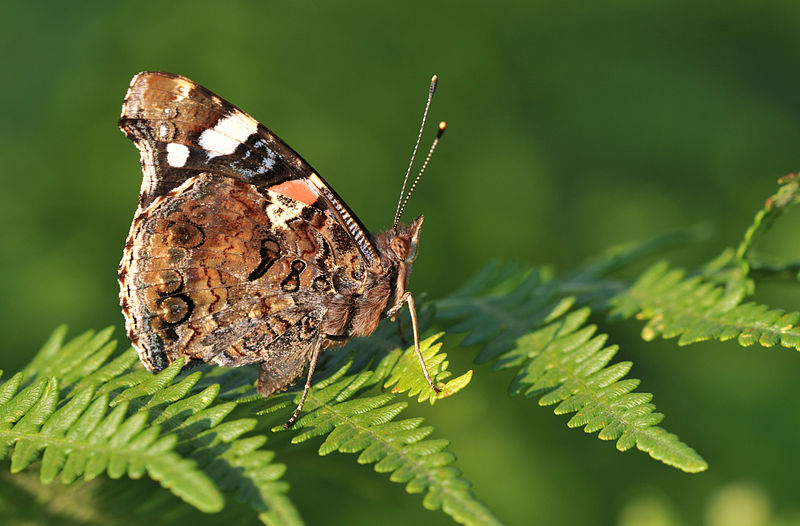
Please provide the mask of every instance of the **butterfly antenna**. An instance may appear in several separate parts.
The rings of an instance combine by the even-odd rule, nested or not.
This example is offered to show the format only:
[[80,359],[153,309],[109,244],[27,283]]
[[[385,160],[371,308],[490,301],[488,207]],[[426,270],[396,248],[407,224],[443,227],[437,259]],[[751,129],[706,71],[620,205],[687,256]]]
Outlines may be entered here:
[[435,74],[431,80],[428,96],[419,132],[405,176],[400,195],[393,224],[394,228],[398,225],[401,212],[401,206],[407,183],[417,152],[423,132],[430,105],[438,82],[438,78]]
[[426,169],[433,154],[446,128],[446,122],[441,121],[438,126],[438,130],[437,135],[431,146],[420,170],[403,201],[399,209],[397,216],[398,220],[402,214],[419,180]]

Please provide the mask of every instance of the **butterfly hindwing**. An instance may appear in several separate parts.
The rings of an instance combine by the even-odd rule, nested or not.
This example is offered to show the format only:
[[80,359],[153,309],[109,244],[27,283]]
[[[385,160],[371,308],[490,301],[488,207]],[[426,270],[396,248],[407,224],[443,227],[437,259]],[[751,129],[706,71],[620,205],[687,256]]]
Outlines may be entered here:
[[361,256],[344,229],[326,213],[282,195],[228,177],[204,173],[193,177],[144,208],[134,220],[119,274],[121,297],[128,335],[146,367],[156,372],[179,357],[230,366],[258,362],[272,362],[276,389],[300,375],[328,303],[338,287],[356,287],[363,279],[364,267]]

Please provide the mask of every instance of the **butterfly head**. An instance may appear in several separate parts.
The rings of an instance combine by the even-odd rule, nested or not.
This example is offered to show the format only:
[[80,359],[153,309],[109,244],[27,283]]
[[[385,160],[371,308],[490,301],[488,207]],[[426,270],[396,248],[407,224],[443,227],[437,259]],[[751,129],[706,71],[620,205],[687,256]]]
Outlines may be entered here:
[[392,234],[390,242],[391,252],[398,260],[410,265],[415,261],[417,254],[420,234],[422,225],[425,217],[421,215],[409,225],[405,225],[399,224],[391,230]]

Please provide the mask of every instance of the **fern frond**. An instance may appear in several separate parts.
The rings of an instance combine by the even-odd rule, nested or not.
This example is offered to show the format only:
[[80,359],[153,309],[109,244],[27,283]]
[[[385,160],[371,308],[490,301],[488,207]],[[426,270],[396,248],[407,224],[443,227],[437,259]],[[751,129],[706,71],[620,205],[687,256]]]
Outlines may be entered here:
[[[417,396],[417,402],[429,401],[432,405],[436,400],[447,397],[464,388],[470,381],[472,377],[472,370],[445,383],[444,386],[440,386],[441,392],[437,393],[431,389],[424,376],[419,360],[414,352],[405,352],[395,349],[382,361],[382,366],[388,368],[390,372],[383,386],[385,388],[392,388],[391,393],[400,393],[407,392],[409,397]],[[441,343],[433,343],[444,335],[440,332],[420,343],[420,350],[430,374],[438,382],[444,381],[452,375],[448,368],[449,363],[446,358],[446,354],[440,353]]]
[[[113,479],[127,476],[134,479],[147,475],[188,503],[205,512],[217,512],[224,506],[223,489],[234,493],[259,513],[259,518],[266,524],[301,524],[299,516],[285,495],[288,486],[279,480],[286,468],[273,462],[274,453],[262,449],[266,436],[246,436],[257,425],[254,419],[228,419],[237,403],[217,400],[221,385],[213,384],[198,389],[199,371],[176,379],[184,363],[180,359],[155,376],[143,371],[132,349],[112,358],[115,343],[109,341],[110,331],[88,332],[63,345],[65,330],[60,327],[26,369],[0,385],[0,460],[11,454],[11,471],[16,474],[41,458],[40,479],[46,484],[61,475],[62,482],[69,483],[80,477],[90,480],[104,473]],[[74,373],[80,369],[83,379]]]
[[683,270],[670,268],[663,262],[652,266],[627,290],[614,298],[610,315],[615,318],[627,318],[635,315],[639,319],[649,320],[642,330],[642,338],[650,341],[660,334],[665,338],[679,337],[678,344],[683,345],[712,339],[724,341],[736,338],[740,345],[747,346],[757,343],[769,347],[779,344],[785,347],[800,349],[800,329],[797,325],[800,316],[798,312],[787,312],[754,303],[740,303],[745,293],[741,287],[724,288],[699,276],[687,277]]
[[493,369],[517,368],[517,374],[510,387],[511,394],[522,394],[527,397],[539,397],[540,406],[557,404],[555,414],[576,413],[568,423],[569,427],[583,427],[587,433],[599,432],[598,437],[604,440],[617,440],[617,449],[624,451],[634,446],[660,461],[688,472],[703,471],[708,465],[695,451],[672,434],[656,426],[663,417],[650,402],[652,394],[632,392],[639,384],[639,380],[623,379],[631,367],[630,361],[608,365],[618,349],[616,345],[606,345],[608,336],[597,333],[595,325],[588,324],[589,307],[574,308],[574,297],[559,297],[557,284],[545,270],[520,270],[512,266],[493,264],[483,270],[454,295],[436,303],[438,316],[452,331],[467,332],[463,344],[481,346],[476,362],[494,361]]
[[[446,383],[442,393],[435,394],[423,379],[420,384],[421,370],[412,346],[402,352],[394,351],[384,355],[374,369],[347,374],[353,362],[347,361],[311,388],[306,403],[307,412],[295,424],[297,433],[290,442],[301,443],[316,437],[326,437],[318,450],[321,456],[336,451],[344,453],[360,453],[357,459],[360,464],[372,463],[378,473],[391,473],[390,481],[404,483],[408,493],[426,493],[422,504],[430,510],[441,509],[460,523],[480,525],[499,524],[492,513],[471,494],[469,482],[462,478],[460,470],[452,465],[455,459],[454,455],[446,450],[449,440],[427,438],[433,431],[432,427],[422,426],[423,418],[397,419],[409,403],[398,400],[398,394],[405,393],[431,402],[458,391],[470,381],[471,371]],[[441,345],[435,341],[442,336],[438,334],[421,341],[420,347],[430,372],[438,382],[448,377],[446,356],[440,352]],[[370,394],[371,388],[382,385],[391,388],[391,392]],[[268,411],[293,408],[293,403],[272,406]]]
[[502,356],[501,361],[519,358],[525,360],[511,386],[512,393],[521,393],[528,397],[540,396],[539,405],[556,405],[555,414],[576,413],[567,424],[570,428],[583,426],[586,433],[599,432],[598,437],[603,440],[617,440],[617,450],[624,451],[634,446],[668,465],[690,472],[697,472],[707,469],[707,463],[691,448],[679,440],[677,436],[655,426],[663,419],[663,415],[654,412],[655,406],[649,403],[652,398],[650,393],[631,392],[640,384],[638,379],[623,379],[632,366],[631,361],[608,365],[619,348],[615,345],[606,346],[607,335],[596,333],[596,326],[585,324],[590,312],[588,308],[582,308],[571,312],[538,330],[519,339],[516,348]]
[[140,478],[146,469],[150,476],[191,504],[206,512],[219,511],[223,505],[223,498],[212,482],[190,462],[171,452],[175,439],[168,436],[159,438],[155,428],[145,431],[146,414],[138,413],[126,418],[127,405],[123,404],[107,412],[108,399],[104,395],[97,398],[91,409],[86,411],[94,393],[91,389],[82,391],[56,412],[56,407],[59,396],[58,383],[55,378],[42,376],[0,408],[4,416],[0,438],[5,448],[0,453],[0,458],[6,457],[10,444],[15,444],[11,460],[11,473],[23,470],[39,458],[42,449],[48,448],[42,467],[42,479],[46,482],[52,479],[57,471],[61,471],[64,482],[70,482],[83,475],[89,481],[105,471],[111,478],[118,478],[126,474],[133,478]]
[[78,336],[64,346],[63,341],[68,329],[63,325],[56,329],[28,366],[23,371],[27,378],[34,375],[58,377],[61,388],[64,389],[93,372],[106,362],[116,348],[116,340],[109,340],[114,328],[109,327],[96,333],[88,331]]
[[[264,398],[253,395],[252,371],[215,368],[178,376],[184,363],[180,359],[155,376],[142,369],[133,350],[115,354],[109,331],[87,332],[64,344],[65,328],[58,329],[23,373],[14,376],[0,386],[0,417],[9,423],[0,430],[0,444],[11,457],[12,472],[19,472],[41,458],[40,478],[47,483],[59,476],[67,484],[81,477],[89,480],[103,473],[111,478],[148,476],[203,512],[218,511],[225,504],[221,492],[232,493],[257,511],[265,524],[301,524],[298,513],[285,495],[288,486],[280,480],[286,468],[274,462],[274,453],[262,449],[267,437],[254,431],[259,422],[252,418],[230,419],[233,409]],[[425,506],[442,509],[466,523],[482,523],[483,515],[492,516],[469,492],[469,485],[452,465],[453,455],[442,451],[447,441],[421,441],[432,429],[416,430],[422,420],[412,418],[393,433],[392,420],[407,403],[389,403],[380,397],[395,398],[402,393],[432,402],[462,389],[471,379],[471,371],[450,381],[447,361],[436,336],[423,341],[421,350],[435,379],[446,384],[443,393],[435,393],[425,384],[412,346],[404,352],[389,349],[390,336],[384,334],[384,340],[362,340],[354,345],[363,348],[357,359],[380,360],[375,369],[347,376],[350,363],[317,383],[306,405],[316,416],[329,409],[346,420],[311,426],[314,431],[299,441],[319,435],[329,423],[328,449],[356,422],[367,432],[362,450],[370,447],[377,436],[385,446],[373,463],[401,451],[405,462],[391,468],[393,480],[406,482],[408,491],[427,491]],[[374,399],[363,392],[382,383],[393,390]],[[326,451],[347,451],[351,446],[340,444]],[[387,460],[375,469],[387,470]],[[298,424],[299,429],[310,416],[306,415]],[[338,358],[354,355],[339,352]],[[351,417],[363,413],[361,420]]]

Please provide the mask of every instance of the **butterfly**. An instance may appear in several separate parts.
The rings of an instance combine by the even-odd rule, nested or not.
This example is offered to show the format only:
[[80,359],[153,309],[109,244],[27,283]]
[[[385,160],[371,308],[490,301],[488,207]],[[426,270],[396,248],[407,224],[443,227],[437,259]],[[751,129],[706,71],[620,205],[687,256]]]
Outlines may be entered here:
[[[285,426],[290,427],[300,415],[321,351],[354,337],[371,335],[383,318],[393,318],[405,304],[410,310],[415,348],[428,384],[438,391],[421,358],[415,303],[406,285],[417,254],[423,216],[406,225],[398,222],[416,180],[398,207],[392,227],[372,236],[351,209],[300,155],[258,121],[192,80],[172,73],[144,71],[133,77],[124,101],[119,126],[139,150],[143,175],[138,204],[119,268],[120,301],[128,337],[145,367],[155,374],[182,356],[187,365],[206,362],[228,367],[259,363],[257,391],[264,396],[286,389],[307,371],[301,402]],[[446,126],[442,122],[423,169]],[[437,82],[434,76],[426,105],[425,117]]]

